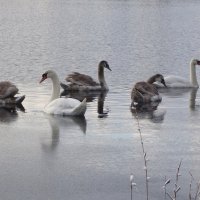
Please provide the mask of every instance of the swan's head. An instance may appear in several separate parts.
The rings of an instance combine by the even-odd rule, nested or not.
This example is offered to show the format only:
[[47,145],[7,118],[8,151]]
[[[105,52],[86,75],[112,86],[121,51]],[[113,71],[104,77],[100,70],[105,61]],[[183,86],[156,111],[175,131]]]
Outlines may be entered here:
[[192,59],[191,62],[192,65],[200,65],[200,60],[196,59]]
[[53,70],[49,70],[47,71],[43,74],[42,75],[42,80],[41,78],[40,83],[47,79],[48,78],[52,78],[56,76],[56,72],[53,71]]
[[165,87],[167,87],[165,83],[165,81],[163,75],[159,74],[156,74],[154,77],[154,82],[158,82],[162,83]]
[[109,66],[108,62],[103,60],[99,63],[99,66],[107,69],[111,71],[112,71]]

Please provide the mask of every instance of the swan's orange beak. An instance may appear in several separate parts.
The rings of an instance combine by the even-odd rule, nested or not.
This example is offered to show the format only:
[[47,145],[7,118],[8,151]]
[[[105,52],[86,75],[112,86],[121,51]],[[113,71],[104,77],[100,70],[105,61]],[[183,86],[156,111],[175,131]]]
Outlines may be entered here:
[[47,78],[42,77],[42,78],[39,83],[41,83]]
[[46,73],[42,75],[42,78],[39,83],[42,83],[46,78],[47,80],[47,74]]

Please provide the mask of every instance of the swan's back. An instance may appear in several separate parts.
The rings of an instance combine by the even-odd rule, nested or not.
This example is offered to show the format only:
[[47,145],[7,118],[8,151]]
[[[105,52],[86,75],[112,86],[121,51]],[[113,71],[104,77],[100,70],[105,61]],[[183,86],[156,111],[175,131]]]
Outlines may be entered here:
[[162,100],[162,98],[158,93],[150,94],[141,92],[135,88],[133,88],[131,94],[132,103],[135,104],[135,103],[138,104],[138,103],[140,104],[144,104],[152,102],[157,102]]
[[45,106],[44,111],[49,114],[57,115],[70,116],[84,115],[86,110],[86,99],[81,102],[75,99],[71,98],[58,98],[51,102],[47,105]]
[[131,94],[132,104],[138,103],[141,104],[152,102],[161,101],[162,99],[162,98],[159,94],[157,88],[153,83],[156,81],[158,81],[164,85],[165,86],[166,86],[165,81],[163,75],[159,74],[155,74],[154,76],[150,77],[147,81],[147,82],[144,81],[138,82],[135,84]]
[[93,78],[87,75],[76,72],[72,72],[74,73],[70,74],[66,77],[66,81],[71,83],[72,84],[76,84],[80,86],[95,86],[99,85]]
[[[170,75],[165,77],[165,82],[167,86],[167,87],[178,88],[187,88],[192,87],[191,82],[186,79],[182,77],[173,75]],[[164,86],[159,83],[157,83],[155,84],[159,87],[163,87]]]
[[4,81],[0,82],[0,98],[14,97],[18,92],[18,88],[12,83],[8,81]]
[[61,86],[64,90],[73,91],[95,91],[102,90],[101,85],[98,83],[91,77],[87,75],[76,72],[70,74],[66,77],[66,81],[70,83],[66,85],[67,84],[62,83],[60,84]]
[[134,88],[140,92],[142,94],[151,94],[149,93],[156,95],[158,94],[158,91],[155,85],[145,82],[137,82],[134,87]]
[[61,87],[65,90],[78,91],[107,91],[108,89],[108,87],[105,80],[104,74],[104,70],[105,68],[111,71],[111,70],[107,62],[108,61],[101,61],[98,66],[98,78],[99,82],[95,81],[92,77],[82,73],[74,72],[70,74],[66,77],[66,81],[70,84],[65,84],[61,83]]

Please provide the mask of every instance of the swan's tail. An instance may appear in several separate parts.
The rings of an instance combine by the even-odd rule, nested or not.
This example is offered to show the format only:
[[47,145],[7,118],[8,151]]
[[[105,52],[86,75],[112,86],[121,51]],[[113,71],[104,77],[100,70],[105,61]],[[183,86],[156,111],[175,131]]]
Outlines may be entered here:
[[86,99],[87,101],[86,97],[80,104],[81,105],[79,105],[73,110],[72,114],[75,116],[84,116],[85,113],[87,108],[87,106]]
[[60,81],[60,86],[65,90],[69,90],[69,86],[61,82]]
[[25,98],[25,95],[21,96],[15,98],[15,103],[17,104],[21,104]]
[[20,105],[23,101],[25,99],[25,95],[17,97],[6,98],[4,99],[0,99],[0,104],[5,105]]

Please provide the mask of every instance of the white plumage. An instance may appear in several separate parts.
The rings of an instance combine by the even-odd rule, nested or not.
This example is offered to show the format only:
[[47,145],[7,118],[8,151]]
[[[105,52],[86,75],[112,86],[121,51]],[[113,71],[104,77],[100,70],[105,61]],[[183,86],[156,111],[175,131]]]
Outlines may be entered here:
[[85,99],[80,103],[81,102],[77,100],[72,98],[59,98],[54,100],[45,106],[44,111],[49,114],[61,115],[66,116],[70,115],[75,116],[84,115],[86,108],[85,103],[86,105],[86,99]]
[[[174,88],[198,88],[199,86],[196,75],[196,65],[200,65],[200,61],[196,59],[192,59],[190,63],[190,80],[179,76],[171,75],[164,77],[167,87]],[[157,87],[162,87],[164,86],[159,83],[155,83],[159,86]]]
[[79,100],[71,98],[59,98],[60,92],[60,84],[59,79],[56,73],[52,70],[47,70],[42,76],[40,83],[44,81],[45,79],[49,78],[52,80],[53,84],[52,96],[51,97],[49,103],[45,106],[44,111],[45,112],[49,114],[59,115],[68,116],[82,116],[85,114],[86,110],[86,99],[84,99],[81,103]]

